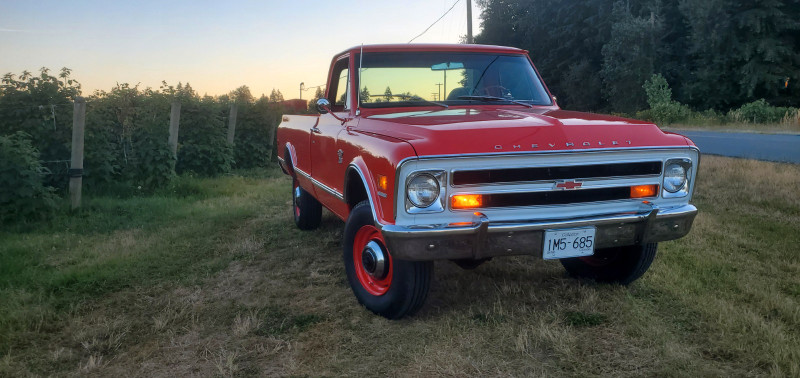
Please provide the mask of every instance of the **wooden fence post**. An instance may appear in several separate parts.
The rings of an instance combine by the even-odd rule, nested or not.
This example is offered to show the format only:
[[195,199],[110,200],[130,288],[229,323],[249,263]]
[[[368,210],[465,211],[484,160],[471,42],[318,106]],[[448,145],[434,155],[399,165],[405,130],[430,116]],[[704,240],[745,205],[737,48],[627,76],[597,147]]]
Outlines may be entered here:
[[71,157],[71,163],[69,173],[69,189],[71,205],[71,209],[75,209],[81,206],[83,165],[84,151],[84,134],[85,124],[86,102],[84,98],[79,96],[75,98],[74,105]]
[[230,107],[230,111],[228,128],[227,135],[227,140],[229,144],[233,144],[234,142],[235,130],[237,118],[238,108],[237,104],[233,103]]
[[178,101],[173,101],[171,105],[169,137],[168,141],[172,151],[173,155],[177,160],[177,148],[178,140],[179,126],[181,103]]

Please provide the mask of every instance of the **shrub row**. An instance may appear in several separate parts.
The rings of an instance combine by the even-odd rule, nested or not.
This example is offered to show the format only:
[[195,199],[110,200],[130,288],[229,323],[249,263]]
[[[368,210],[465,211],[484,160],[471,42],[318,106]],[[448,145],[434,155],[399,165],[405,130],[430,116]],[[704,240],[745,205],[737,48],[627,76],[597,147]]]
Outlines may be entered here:
[[[189,173],[204,176],[227,174],[231,169],[261,167],[269,164],[272,140],[282,109],[280,104],[265,97],[256,100],[244,86],[226,95],[215,97],[197,95],[190,85],[169,86],[164,82],[160,88],[154,89],[120,84],[108,91],[97,91],[87,98],[84,169],[84,190],[90,193],[130,194],[166,186],[176,174]],[[73,101],[80,93],[80,84],[70,78],[70,71],[64,68],[56,77],[43,68],[36,76],[26,71],[16,77],[11,74],[4,75],[0,84],[0,136],[2,140],[2,174],[0,203],[3,207],[2,220],[29,216],[36,213],[42,213],[54,203],[55,193],[63,193],[67,185],[71,144]],[[181,102],[180,128],[177,160],[173,155],[168,143],[170,108],[173,101]],[[234,144],[226,142],[230,104],[235,102],[239,108]]]
[[682,123],[695,124],[728,124],[732,123],[743,124],[781,124],[796,125],[800,124],[800,112],[798,108],[788,107],[776,107],[769,104],[763,98],[743,105],[739,108],[730,110],[726,113],[719,112],[712,109],[701,111],[694,111],[687,106],[672,99],[672,93],[664,77],[659,74],[654,74],[643,86],[647,95],[650,108],[636,113],[635,117],[653,121],[659,124],[678,124]]

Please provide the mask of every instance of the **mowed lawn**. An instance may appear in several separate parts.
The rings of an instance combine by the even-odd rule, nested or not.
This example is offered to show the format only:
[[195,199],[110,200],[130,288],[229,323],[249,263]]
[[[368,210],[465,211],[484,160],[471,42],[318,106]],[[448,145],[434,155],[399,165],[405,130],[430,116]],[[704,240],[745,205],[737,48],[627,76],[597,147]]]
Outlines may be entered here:
[[703,160],[694,203],[701,209],[693,230],[685,239],[661,244],[655,263],[644,277],[627,288],[567,278],[560,264],[529,256],[496,259],[470,272],[447,261],[437,262],[434,281],[427,304],[415,317],[391,322],[360,308],[347,285],[341,260],[342,222],[326,212],[320,231],[296,231],[290,213],[290,180],[274,169],[213,179],[182,177],[169,189],[152,196],[121,198],[88,198],[84,210],[45,223],[0,230],[0,376],[55,375],[149,376],[328,375],[418,375],[679,376],[799,376],[800,367],[800,166],[705,156]]

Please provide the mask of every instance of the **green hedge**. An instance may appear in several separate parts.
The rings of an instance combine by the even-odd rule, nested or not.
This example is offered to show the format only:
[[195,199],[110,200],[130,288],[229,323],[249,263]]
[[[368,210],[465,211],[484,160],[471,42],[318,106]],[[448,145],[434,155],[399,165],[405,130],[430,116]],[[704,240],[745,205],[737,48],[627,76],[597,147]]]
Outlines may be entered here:
[[22,132],[18,132],[5,136],[0,135],[0,222],[21,221],[47,217],[51,214],[56,205],[56,197],[52,188],[44,185],[43,180],[46,170],[39,161],[39,152],[34,148],[29,135]]
[[[206,176],[225,174],[236,168],[262,167],[270,164],[271,139],[280,116],[281,107],[265,97],[256,100],[244,85],[227,95],[215,97],[198,95],[188,84],[173,86],[163,83],[158,89],[119,84],[108,91],[97,91],[87,98],[84,170],[84,189],[89,192],[134,193],[153,190],[168,184],[174,175],[186,172]],[[64,68],[57,77],[42,69],[37,76],[24,71],[19,77],[6,73],[0,86],[0,136],[23,132],[29,135],[32,147],[40,152],[40,158],[51,170],[44,170],[43,183],[63,193],[68,182],[67,171],[71,143],[73,99],[80,94],[80,84],[70,78],[70,71]],[[172,155],[168,140],[171,103],[180,101],[181,111],[177,161]],[[227,143],[227,131],[230,106],[235,101],[239,108],[234,145]]]
[[642,85],[648,98],[649,109],[635,113],[635,117],[652,121],[658,124],[680,124],[684,123],[693,124],[727,124],[731,123],[750,124],[776,123],[796,124],[800,123],[800,112],[797,108],[789,107],[779,107],[771,106],[764,98],[743,105],[739,108],[730,110],[726,113],[721,113],[711,109],[699,112],[691,110],[688,106],[672,100],[672,92],[665,78],[660,74],[655,74]]

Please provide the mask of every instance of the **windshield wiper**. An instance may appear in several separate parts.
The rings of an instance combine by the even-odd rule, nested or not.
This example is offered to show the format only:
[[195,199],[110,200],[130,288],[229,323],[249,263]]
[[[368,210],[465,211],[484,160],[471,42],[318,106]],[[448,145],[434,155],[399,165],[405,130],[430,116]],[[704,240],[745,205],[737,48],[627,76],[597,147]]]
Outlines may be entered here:
[[501,101],[505,102],[509,102],[530,108],[534,107],[532,105],[519,101],[500,97],[490,96],[476,96],[471,95],[467,96],[460,96],[456,99],[469,100],[473,100],[489,102],[497,102]]

